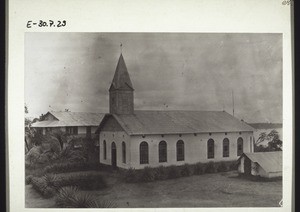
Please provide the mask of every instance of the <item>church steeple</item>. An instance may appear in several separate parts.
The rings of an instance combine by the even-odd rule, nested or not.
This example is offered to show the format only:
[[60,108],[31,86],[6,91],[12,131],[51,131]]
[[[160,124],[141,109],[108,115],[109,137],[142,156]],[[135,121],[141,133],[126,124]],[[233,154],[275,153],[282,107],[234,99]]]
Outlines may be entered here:
[[117,90],[115,89],[124,90],[134,90],[130,79],[124,59],[122,53],[119,58],[119,59],[114,76],[111,86],[109,90]]
[[134,110],[134,106],[133,91],[134,91],[124,59],[122,53],[121,53],[115,72],[113,80],[109,89],[110,111],[110,113],[119,114],[133,114]]

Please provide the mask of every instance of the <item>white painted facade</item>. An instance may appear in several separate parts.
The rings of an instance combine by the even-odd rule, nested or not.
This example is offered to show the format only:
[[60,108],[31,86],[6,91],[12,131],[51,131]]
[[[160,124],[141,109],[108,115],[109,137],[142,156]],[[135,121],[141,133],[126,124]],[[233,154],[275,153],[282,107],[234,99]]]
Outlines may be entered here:
[[[133,135],[129,136],[125,131],[101,131],[99,137],[100,149],[99,153],[100,163],[108,165],[112,165],[111,154],[111,148],[112,142],[115,142],[117,150],[116,158],[117,163],[117,167],[126,168],[124,169],[130,168],[141,169],[147,166],[153,167],[174,165],[193,164],[199,162],[205,163],[211,161],[230,161],[237,160],[239,156],[237,154],[237,140],[240,136],[243,140],[243,152],[253,152],[253,144],[252,140],[253,136],[253,132],[234,132],[230,132],[225,135],[225,133],[212,133],[210,136],[209,133],[187,134],[178,135],[180,134],[161,135],[146,135],[143,137],[140,135]],[[149,153],[149,164],[140,164],[140,144],[144,141],[148,143]],[[167,144],[167,162],[159,162],[159,142],[164,140]],[[178,140],[182,140],[184,143],[184,161],[177,161],[176,144]],[[214,158],[208,159],[207,154],[207,142],[210,138],[214,140]],[[223,138],[229,138],[229,157],[223,157]],[[126,145],[126,163],[123,163],[122,158],[122,142],[124,141]],[[103,141],[106,140],[106,159],[104,159]]]

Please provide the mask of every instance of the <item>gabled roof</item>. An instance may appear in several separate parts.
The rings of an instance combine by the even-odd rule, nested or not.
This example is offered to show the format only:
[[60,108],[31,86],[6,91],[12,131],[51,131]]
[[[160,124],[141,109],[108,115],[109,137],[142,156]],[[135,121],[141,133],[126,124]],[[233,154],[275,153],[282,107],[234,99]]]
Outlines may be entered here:
[[50,114],[56,118],[56,120],[47,120],[36,122],[32,124],[32,127],[53,127],[74,126],[98,126],[99,124],[102,120],[104,116],[104,113],[96,113],[76,112],[56,112],[52,111],[47,113],[44,117],[49,115]]
[[250,126],[227,113],[222,111],[135,111],[134,114],[127,115],[107,114],[99,126],[96,133],[100,131],[102,127],[105,123],[106,118],[111,117],[115,118],[127,134],[132,135],[155,134],[178,134],[191,133],[236,132],[250,132],[255,130]]
[[109,90],[133,90],[133,88],[125,62],[123,57],[121,53],[117,66],[111,86]]
[[273,152],[263,152],[247,153],[243,153],[240,158],[244,157],[244,156],[248,157],[251,161],[258,163],[266,172],[278,172],[282,171],[282,151],[277,151]]
[[282,123],[247,123],[251,126],[256,129],[271,129],[282,128]]

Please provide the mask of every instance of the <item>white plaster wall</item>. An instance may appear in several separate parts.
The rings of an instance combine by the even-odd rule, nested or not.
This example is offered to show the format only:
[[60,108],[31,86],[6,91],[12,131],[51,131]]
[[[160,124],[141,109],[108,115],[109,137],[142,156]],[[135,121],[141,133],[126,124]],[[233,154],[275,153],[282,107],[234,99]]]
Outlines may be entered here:
[[238,166],[238,172],[240,173],[244,173],[244,161],[245,161],[244,157],[242,157]]
[[270,172],[272,173],[268,173],[268,177],[270,178],[277,177],[282,177],[282,172]]
[[[113,132],[107,131],[101,131],[99,137],[99,144],[100,142],[99,149],[99,157],[100,163],[107,164],[105,165],[110,165],[112,164],[111,157],[111,146],[112,142],[115,142],[117,150],[117,166],[123,168],[127,168],[131,167],[130,164],[131,159],[130,158],[130,138],[126,133],[125,131],[117,131]],[[126,145],[126,163],[123,163],[122,158],[122,142],[124,141]],[[104,139],[106,142],[106,156],[107,154],[106,160],[104,159],[103,148],[103,143]]]
[[[191,164],[199,162],[205,163],[211,161],[224,161],[237,160],[239,156],[237,156],[237,139],[242,136],[243,140],[243,152],[250,152],[251,145],[250,138],[253,135],[252,132],[242,132],[242,134],[236,133],[227,133],[227,135],[224,133],[213,133],[210,135],[207,133],[199,134],[198,133],[196,137],[194,134],[182,134],[181,138],[178,134],[168,135],[164,135],[164,138],[160,135],[146,135],[144,139],[140,135],[131,136],[131,166],[137,169],[145,168],[143,167],[147,166],[156,167],[162,165],[166,166],[173,165],[181,165],[187,163]],[[142,141],[146,141],[149,146],[149,164],[140,164],[139,146]],[[163,140],[167,142],[167,162],[159,163],[158,148],[158,143]],[[177,161],[176,152],[176,144],[178,140],[183,140],[185,149],[185,161]],[[207,158],[207,142],[211,137],[215,142],[215,151],[214,158],[210,159]],[[223,157],[223,138],[228,138],[230,142],[230,152],[229,157]]]

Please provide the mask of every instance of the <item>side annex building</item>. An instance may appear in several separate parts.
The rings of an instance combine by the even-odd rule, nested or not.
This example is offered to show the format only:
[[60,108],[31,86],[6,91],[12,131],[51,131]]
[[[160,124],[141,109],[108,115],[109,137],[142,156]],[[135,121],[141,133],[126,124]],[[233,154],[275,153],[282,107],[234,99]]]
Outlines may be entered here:
[[121,53],[116,69],[112,83],[109,89],[109,105],[110,113],[106,114],[102,120],[96,132],[99,136],[99,161],[104,164],[127,169],[130,168],[141,169],[147,166],[152,167],[189,164],[200,162],[205,163],[211,161],[229,161],[236,160],[244,153],[250,153],[254,151],[253,140],[253,134],[254,128],[236,118],[224,111],[202,111],[166,110],[156,111],[134,110],[134,91],[124,59]]

